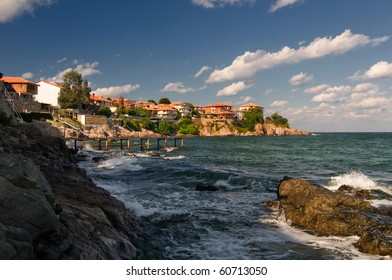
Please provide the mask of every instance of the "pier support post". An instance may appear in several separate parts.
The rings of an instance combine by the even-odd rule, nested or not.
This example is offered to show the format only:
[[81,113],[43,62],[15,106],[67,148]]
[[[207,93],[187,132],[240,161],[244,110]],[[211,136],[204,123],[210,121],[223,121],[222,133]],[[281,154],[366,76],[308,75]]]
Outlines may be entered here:
[[98,150],[101,151],[102,150],[102,146],[101,141],[103,139],[99,139],[98,142]]
[[109,141],[107,138],[106,141],[105,150],[108,151],[109,149]]

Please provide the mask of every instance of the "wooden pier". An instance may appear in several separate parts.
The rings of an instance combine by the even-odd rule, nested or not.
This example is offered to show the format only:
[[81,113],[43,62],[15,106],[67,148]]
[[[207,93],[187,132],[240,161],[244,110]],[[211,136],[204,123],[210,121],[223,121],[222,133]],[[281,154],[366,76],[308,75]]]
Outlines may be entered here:
[[184,148],[184,137],[156,137],[154,138],[94,138],[96,139],[88,138],[66,138],[67,141],[72,141],[74,150],[81,150],[85,148],[87,144],[94,149],[101,151],[118,150],[116,149],[131,151],[141,151],[162,150],[170,148]]

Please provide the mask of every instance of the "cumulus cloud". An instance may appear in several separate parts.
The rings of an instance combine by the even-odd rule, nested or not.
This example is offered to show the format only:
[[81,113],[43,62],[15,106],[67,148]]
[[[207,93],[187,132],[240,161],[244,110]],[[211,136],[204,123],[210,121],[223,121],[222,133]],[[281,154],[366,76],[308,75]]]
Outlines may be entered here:
[[32,14],[34,10],[41,6],[49,6],[53,4],[55,0],[1,0],[0,3],[0,23],[3,23],[8,22],[12,20],[17,16],[18,16],[27,12]]
[[244,81],[239,81],[241,82],[234,83],[218,91],[217,96],[235,96],[240,92],[250,88],[255,84],[252,83],[248,84]]
[[97,74],[101,74],[100,70],[98,69],[99,63],[97,62],[92,62],[94,63],[89,63],[79,64],[74,68],[68,68],[64,70],[59,72],[56,76],[46,79],[48,80],[56,82],[61,82],[63,78],[63,75],[68,72],[73,70],[76,71],[82,75],[82,77],[85,77]]
[[276,0],[276,2],[271,6],[270,11],[272,13],[284,7],[290,6],[295,4],[298,3],[302,2],[302,0]]
[[332,92],[330,93],[322,93],[313,97],[311,101],[311,102],[322,103],[326,103],[335,102],[338,95],[336,93]]
[[250,96],[241,96],[240,101],[235,104],[237,105],[241,105],[252,102],[253,100],[254,102],[254,98]]
[[187,93],[195,91],[193,90],[195,89],[185,87],[183,83],[181,82],[170,82],[172,83],[168,83],[161,91],[162,92],[174,92],[183,94]]
[[130,84],[125,84],[127,85],[119,86],[115,86],[104,88],[98,88],[93,92],[97,95],[103,96],[106,97],[117,97],[121,95],[129,93],[136,90],[140,88],[140,85],[138,84],[134,85]]
[[377,84],[371,83],[363,83],[356,85],[353,89],[354,92],[366,92],[371,93],[373,94],[378,92],[379,90],[379,86]]
[[273,102],[269,105],[272,107],[282,107],[288,104],[288,101],[284,100],[277,100]]
[[194,76],[194,78],[197,78],[201,76],[202,74],[210,69],[211,68],[207,66],[203,66]]
[[191,2],[196,5],[205,8],[209,8],[222,7],[226,5],[241,5],[247,3],[252,3],[256,0],[192,0]]
[[27,73],[23,73],[21,77],[25,79],[32,79],[34,76],[35,75],[31,72],[25,72]]
[[335,37],[326,37],[314,39],[309,45],[300,47],[295,49],[285,46],[280,51],[271,53],[261,50],[253,52],[248,51],[241,55],[235,58],[231,65],[222,69],[217,69],[212,72],[206,81],[208,83],[216,83],[231,80],[251,77],[260,71],[270,69],[283,64],[295,64],[306,60],[315,59],[331,55],[343,54],[358,47],[369,45],[376,46],[388,40],[389,36],[374,38],[361,34],[353,34],[350,29],[343,32]]
[[310,75],[302,72],[290,78],[289,83],[290,81],[291,86],[296,87],[300,87],[305,85],[309,83],[313,80],[313,75]]
[[364,74],[359,71],[348,78],[351,80],[359,80],[380,79],[392,79],[392,63],[390,63],[386,61],[381,61],[371,66]]
[[330,89],[330,86],[326,84],[323,84],[309,88],[305,89],[304,92],[308,94],[313,94],[321,92],[328,89],[329,87]]
[[338,101],[342,94],[347,93],[351,90],[350,86],[341,85],[343,86],[337,86],[329,87],[325,89],[319,94],[313,97],[311,101],[311,102],[322,103],[330,103]]

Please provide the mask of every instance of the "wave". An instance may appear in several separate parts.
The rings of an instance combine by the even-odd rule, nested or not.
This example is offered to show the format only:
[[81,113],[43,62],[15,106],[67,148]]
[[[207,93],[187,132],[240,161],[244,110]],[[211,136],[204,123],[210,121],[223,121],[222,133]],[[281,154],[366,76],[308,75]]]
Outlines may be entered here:
[[337,176],[331,177],[331,179],[325,187],[333,191],[337,191],[340,186],[344,185],[348,185],[353,187],[357,189],[370,190],[380,190],[384,192],[392,195],[392,191],[390,187],[382,185],[376,180],[371,178],[364,174],[358,171],[354,171]]
[[138,163],[138,159],[132,157],[125,156],[121,157],[113,158],[106,160],[103,161],[96,167],[102,169],[106,169],[120,171],[139,171],[145,169],[139,164]]
[[338,259],[356,259],[358,260],[363,259],[368,260],[391,259],[387,256],[385,257],[377,255],[373,255],[360,252],[353,244],[360,238],[356,236],[341,237],[335,236],[319,236],[310,234],[305,231],[291,225],[286,219],[283,213],[277,217],[270,218],[268,217],[261,217],[260,222],[265,224],[274,225],[280,229],[280,233],[284,235],[288,238],[296,242],[308,245],[314,248],[322,249],[326,249],[332,252],[334,252]]

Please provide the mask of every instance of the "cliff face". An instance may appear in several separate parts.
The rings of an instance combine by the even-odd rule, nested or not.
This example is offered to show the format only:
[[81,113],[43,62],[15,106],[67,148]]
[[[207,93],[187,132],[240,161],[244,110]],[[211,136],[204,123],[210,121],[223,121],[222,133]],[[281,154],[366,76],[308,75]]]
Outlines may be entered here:
[[50,128],[35,124],[16,127],[5,127],[0,125],[0,198],[0,259],[131,259],[143,257],[137,248],[144,247],[145,241],[142,237],[142,232],[137,220],[120,202],[110,196],[108,192],[98,187],[88,178],[83,170],[78,168],[73,161],[63,140],[57,137],[59,132]]
[[309,132],[296,129],[292,129],[284,127],[277,126],[272,123],[256,124],[255,129],[253,132],[240,133],[237,127],[224,122],[218,123],[214,123],[211,119],[203,118],[197,123],[200,132],[200,136],[274,136],[297,135],[310,135]]

